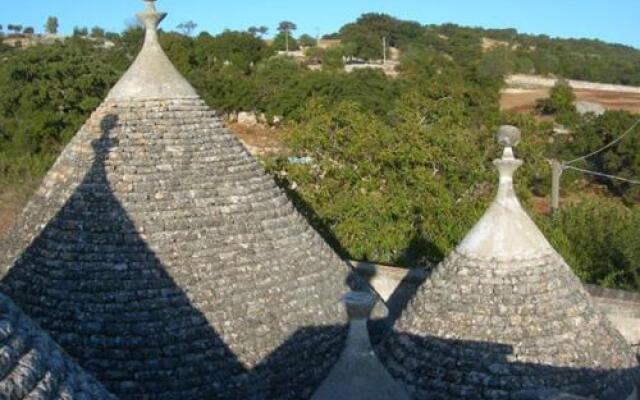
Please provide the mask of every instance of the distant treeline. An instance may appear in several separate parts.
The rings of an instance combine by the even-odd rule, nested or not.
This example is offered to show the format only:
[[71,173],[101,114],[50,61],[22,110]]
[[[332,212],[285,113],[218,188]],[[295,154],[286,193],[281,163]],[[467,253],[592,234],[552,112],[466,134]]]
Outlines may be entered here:
[[[599,82],[633,85],[640,85],[640,50],[628,46],[587,39],[567,39],[551,38],[545,35],[530,35],[518,33],[516,29],[488,29],[464,27],[452,24],[424,26],[416,22],[400,20],[384,14],[365,14],[355,22],[346,25],[337,33],[325,37],[342,40],[344,44],[349,46],[355,55],[365,58],[382,58],[382,49],[381,38],[386,37],[389,44],[409,52],[414,47],[431,48],[451,56],[459,63],[469,63],[481,58],[485,69],[491,73],[508,73],[515,72],[539,74],[552,74],[567,78]],[[491,44],[486,42],[483,55],[483,38],[498,41]]]

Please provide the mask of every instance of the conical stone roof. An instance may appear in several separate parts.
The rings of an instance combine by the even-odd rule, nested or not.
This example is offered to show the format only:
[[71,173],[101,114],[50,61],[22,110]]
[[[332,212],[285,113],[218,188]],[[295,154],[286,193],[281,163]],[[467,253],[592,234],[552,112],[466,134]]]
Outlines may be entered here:
[[[183,399],[308,398],[337,360],[346,336],[346,324],[338,299],[353,286],[350,268],[338,257],[291,204],[286,196],[167,60],[157,41],[156,24],[163,18],[150,0],[140,16],[148,31],[141,55],[60,155],[0,249],[4,291],[86,369],[122,399]],[[277,349],[277,358],[268,356]]]
[[36,399],[41,400],[67,399],[72,400],[116,400],[98,381],[83,370],[63,352],[61,348],[20,310],[9,298],[0,293],[0,398],[10,400]]
[[519,131],[512,127],[503,127],[498,137],[506,147],[503,158],[494,162],[500,173],[498,195],[485,214],[457,248],[430,275],[399,319],[394,330],[380,346],[381,357],[393,375],[406,383],[415,399],[527,399],[542,398],[541,393],[553,391],[599,399],[618,400],[632,398],[638,363],[634,354],[621,336],[595,307],[591,299],[569,267],[547,241],[520,205],[513,188],[513,173],[523,162],[514,158],[512,148],[519,139]]

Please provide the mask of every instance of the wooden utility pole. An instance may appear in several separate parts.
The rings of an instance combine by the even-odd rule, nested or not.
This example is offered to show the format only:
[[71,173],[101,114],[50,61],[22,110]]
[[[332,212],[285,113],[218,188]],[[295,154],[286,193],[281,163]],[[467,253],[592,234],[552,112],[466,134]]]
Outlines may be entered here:
[[386,37],[383,37],[383,64],[387,65],[386,64],[387,56],[387,52]]
[[555,159],[551,160],[552,171],[551,194],[551,213],[552,217],[556,215],[559,209],[560,205],[560,190],[561,176],[563,172],[564,168],[563,164],[559,161]]

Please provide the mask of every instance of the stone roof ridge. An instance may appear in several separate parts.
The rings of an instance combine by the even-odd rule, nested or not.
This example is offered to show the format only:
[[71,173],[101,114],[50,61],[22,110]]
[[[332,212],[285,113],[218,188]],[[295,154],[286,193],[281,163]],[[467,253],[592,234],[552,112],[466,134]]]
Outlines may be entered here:
[[502,158],[495,160],[494,164],[499,172],[499,185],[497,195],[483,216],[457,247],[456,252],[470,259],[504,262],[521,261],[546,257],[556,253],[545,237],[522,207],[514,190],[513,177],[516,170],[522,165],[523,161],[515,158],[513,149],[520,141],[521,133],[519,129],[513,126],[502,126],[497,133],[497,141],[505,147]]
[[107,100],[133,100],[166,99],[199,98],[196,91],[179,72],[167,57],[158,40],[157,28],[161,21],[166,17],[166,13],[158,12],[155,6],[155,0],[144,0],[146,4],[145,10],[137,14],[139,21],[144,25],[146,33],[143,47],[136,59],[128,70],[108,94]]
[[367,322],[377,299],[371,292],[350,292],[343,298],[350,322],[348,336],[344,349],[337,362],[327,377],[310,400],[409,400],[409,396],[403,386],[396,382],[377,357],[372,347],[367,326]]

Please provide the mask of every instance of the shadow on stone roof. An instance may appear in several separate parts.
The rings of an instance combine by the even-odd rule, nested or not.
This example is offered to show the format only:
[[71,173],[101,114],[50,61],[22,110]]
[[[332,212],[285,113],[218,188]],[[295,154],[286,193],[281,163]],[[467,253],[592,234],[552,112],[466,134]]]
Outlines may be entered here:
[[[291,189],[290,182],[285,178],[276,176],[276,183],[286,194],[288,198],[297,210],[343,260],[354,260],[353,255],[345,248],[334,234],[327,221],[320,217],[310,204],[296,191]],[[373,313],[374,319],[371,324],[372,332],[372,338],[374,342],[389,329],[393,326],[408,304],[412,300],[420,286],[429,276],[433,268],[425,268],[426,274],[423,280],[418,285],[409,285],[403,290],[396,290],[383,305],[379,302]],[[443,252],[432,242],[422,235],[414,234],[408,246],[394,262],[398,265],[413,265],[416,259],[421,258],[423,249],[428,249],[431,255],[437,259],[445,258]],[[352,264],[352,270],[345,282],[352,291],[372,290],[370,286],[365,284],[362,278],[355,271]],[[419,232],[420,226],[417,226]]]
[[[375,349],[379,357],[392,376],[405,385],[414,399],[433,399],[452,400],[473,399],[550,400],[562,393],[593,398],[594,394],[603,394],[598,400],[624,400],[634,391],[634,384],[640,383],[640,370],[636,368],[614,370],[550,366],[539,363],[516,361],[513,346],[499,343],[449,339],[408,334],[392,331],[382,344],[384,351],[380,351],[380,345]],[[409,372],[408,365],[420,374]],[[387,356],[394,352],[393,359]]]
[[[218,393],[227,393],[230,398],[246,398],[246,371],[201,312],[193,306],[187,294],[177,285],[148,245],[118,200],[109,189],[106,160],[112,148],[117,147],[117,140],[110,137],[109,132],[117,122],[117,115],[108,115],[101,121],[102,137],[91,142],[96,157],[91,167],[69,199],[22,254],[2,281],[3,289],[83,367],[94,375],[109,389],[123,398],[139,399],[144,398],[215,398]],[[99,214],[88,211],[99,207]],[[223,381],[227,387],[219,386]]]
[[[328,221],[324,219],[314,210],[313,206],[309,203],[296,191],[291,188],[290,181],[285,177],[275,176],[275,183],[286,193],[287,197],[301,215],[303,215],[311,226],[316,230],[330,247],[344,260],[350,260],[354,258],[334,234],[331,229]],[[356,289],[350,285],[351,289]]]

